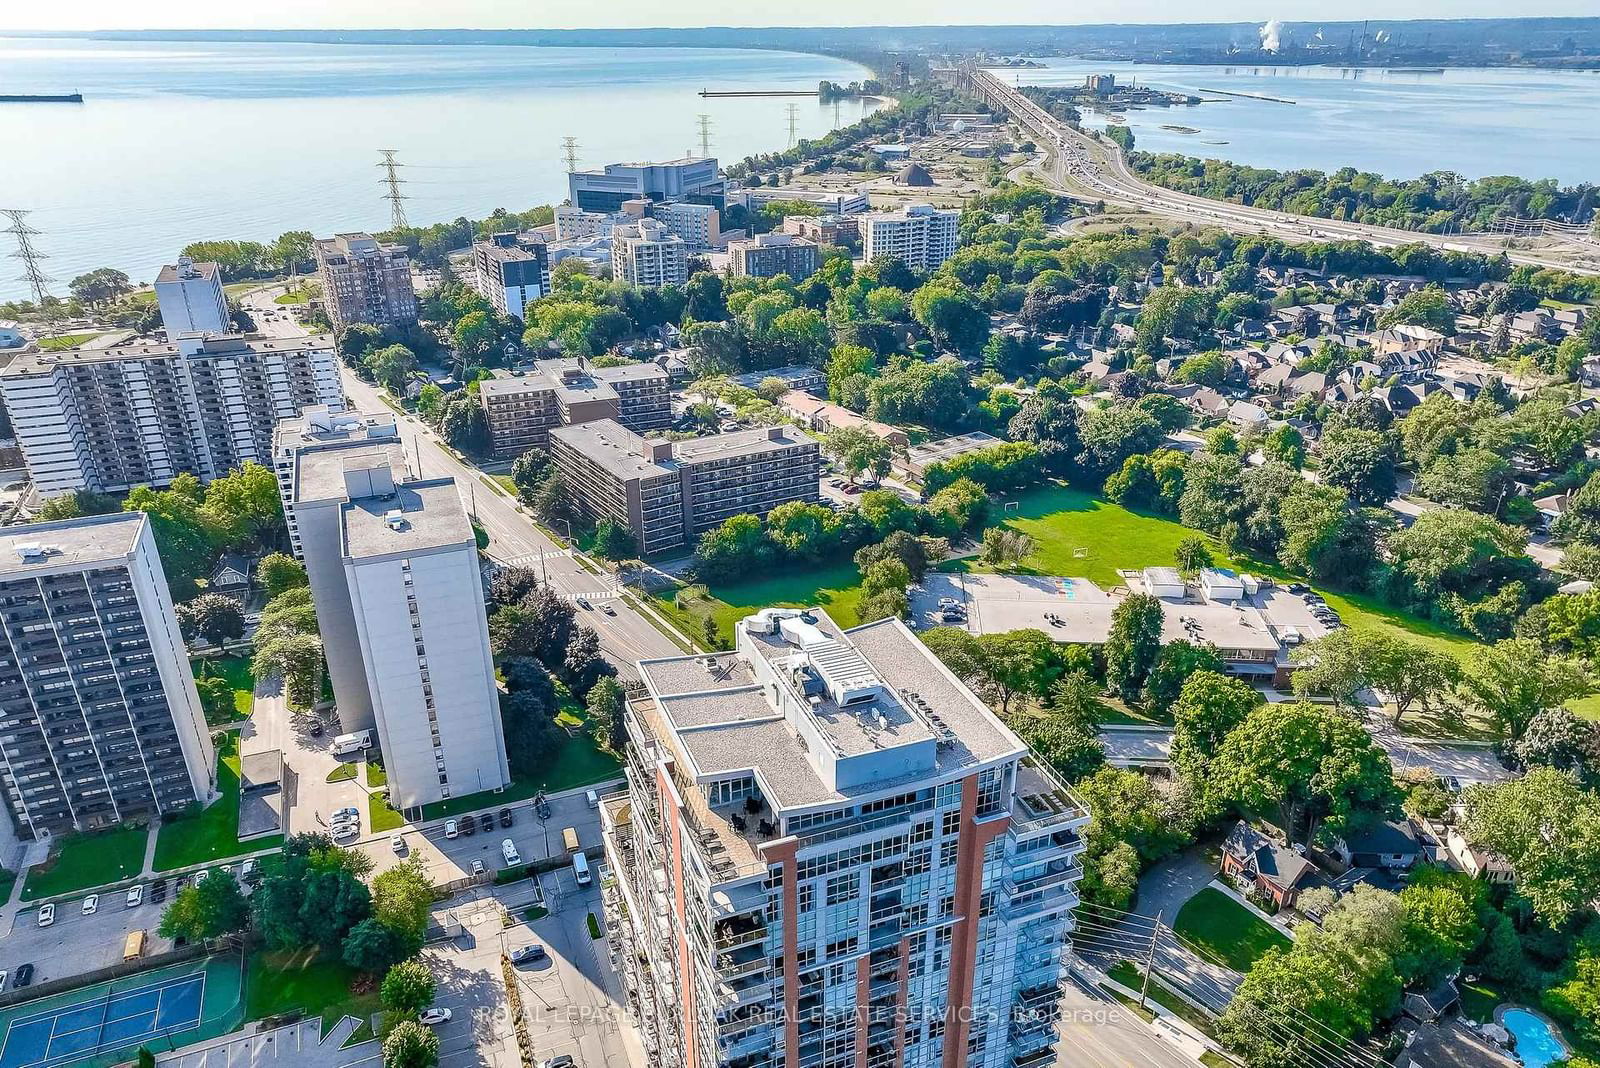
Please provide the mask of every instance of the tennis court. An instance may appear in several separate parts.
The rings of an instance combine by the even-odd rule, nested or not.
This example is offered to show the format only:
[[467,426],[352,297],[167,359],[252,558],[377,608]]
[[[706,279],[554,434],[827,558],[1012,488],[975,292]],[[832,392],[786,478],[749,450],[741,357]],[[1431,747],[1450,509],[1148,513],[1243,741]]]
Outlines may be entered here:
[[210,1032],[222,1033],[236,1025],[241,1010],[238,959],[212,958],[160,970],[142,973],[0,1010],[0,1068],[63,1068],[67,1066],[112,1064],[125,1059],[142,1044],[162,1051]]

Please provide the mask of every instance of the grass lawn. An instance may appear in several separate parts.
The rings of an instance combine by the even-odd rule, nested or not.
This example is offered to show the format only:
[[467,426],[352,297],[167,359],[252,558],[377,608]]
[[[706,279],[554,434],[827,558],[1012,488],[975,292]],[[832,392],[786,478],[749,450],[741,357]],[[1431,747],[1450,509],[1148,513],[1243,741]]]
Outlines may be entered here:
[[368,798],[368,811],[370,828],[373,833],[395,830],[405,823],[404,817],[385,803],[381,793],[369,793]]
[[377,991],[364,995],[351,994],[350,986],[358,973],[340,961],[321,958],[315,949],[296,951],[256,951],[249,957],[246,983],[247,1019],[255,1020],[300,1009],[308,1016],[320,1016],[324,1022],[324,1031],[344,1015],[348,1014],[364,1020],[382,1007]]
[[0,904],[9,901],[15,883],[17,878],[16,873],[0,867]]
[[1246,972],[1252,963],[1274,946],[1287,947],[1291,941],[1275,928],[1214,887],[1207,887],[1183,904],[1173,924],[1174,931],[1213,959],[1238,972]]
[[154,870],[167,871],[277,847],[282,844],[282,835],[261,837],[242,844],[238,838],[238,818],[240,779],[240,760],[237,734],[227,734],[218,748],[218,787],[221,797],[204,809],[164,821],[157,840],[154,858]]
[[82,344],[98,336],[98,332],[88,332],[38,339],[37,343],[40,349],[46,351],[56,351],[71,348]]
[[[671,588],[654,592],[655,606],[696,643],[704,642],[703,618],[709,616],[717,623],[722,649],[731,645],[734,623],[764,607],[823,607],[841,627],[858,625],[857,608],[861,597],[859,572],[852,561],[842,560],[813,566],[793,565],[770,577],[708,586],[709,596],[693,597],[693,592],[685,593],[683,606],[678,605],[677,589]],[[701,587],[688,587],[695,592]]]
[[[1161,985],[1153,975],[1147,991],[1147,1000],[1165,1008],[1204,1034],[1211,1036],[1214,1028],[1214,1020],[1212,1016]],[[1110,977],[1130,989],[1138,991],[1143,981],[1143,970],[1131,962],[1123,960],[1107,972]]]
[[368,788],[380,789],[387,785],[387,779],[386,772],[380,760],[375,760],[369,755],[365,765],[365,781]]
[[46,898],[134,878],[141,872],[149,833],[148,826],[119,828],[95,833],[73,834],[61,837],[45,866],[29,869],[21,896],[23,900]]
[[197,658],[191,661],[196,679],[217,676],[227,679],[234,690],[234,706],[239,719],[249,718],[253,710],[255,682],[249,657],[228,655],[219,657]]
[[358,765],[352,762],[338,764],[326,777],[326,782],[335,783],[354,780],[358,773]]
[[1461,1012],[1466,1018],[1481,1022],[1491,1021],[1495,1009],[1507,999],[1497,986],[1486,980],[1480,980],[1472,983],[1458,982],[1461,1001],[1460,1006]]

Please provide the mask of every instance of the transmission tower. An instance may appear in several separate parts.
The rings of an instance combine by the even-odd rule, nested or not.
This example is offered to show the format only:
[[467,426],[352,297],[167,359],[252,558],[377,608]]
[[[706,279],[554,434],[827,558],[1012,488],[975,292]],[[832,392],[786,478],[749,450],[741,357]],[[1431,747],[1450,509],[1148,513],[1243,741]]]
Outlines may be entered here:
[[398,170],[402,165],[395,158],[397,150],[386,149],[379,150],[382,160],[376,165],[385,171],[385,175],[382,181],[388,190],[384,197],[391,203],[391,230],[399,231],[409,228],[403,203],[408,197],[401,191],[401,187],[406,181],[399,176]]
[[578,167],[578,158],[577,153],[579,146],[577,139],[571,136],[562,138],[562,145],[568,173],[574,173]]
[[29,211],[20,209],[4,209],[0,212],[11,225],[3,232],[14,237],[17,250],[11,258],[22,260],[25,273],[18,278],[27,282],[37,305],[44,307],[49,298],[47,283],[53,279],[43,271],[42,262],[47,257],[35,248],[31,239],[41,233],[26,222]]
[[703,113],[698,116],[697,120],[699,131],[700,147],[702,157],[710,158],[710,140],[711,120],[709,115]]
[[796,141],[798,118],[798,104],[794,103],[787,104],[788,126],[788,147],[793,147]]

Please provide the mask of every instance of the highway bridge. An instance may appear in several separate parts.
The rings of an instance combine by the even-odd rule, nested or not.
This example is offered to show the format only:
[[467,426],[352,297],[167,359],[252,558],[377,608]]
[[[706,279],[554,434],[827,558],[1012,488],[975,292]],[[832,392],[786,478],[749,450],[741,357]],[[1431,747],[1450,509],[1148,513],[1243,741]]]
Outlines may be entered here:
[[935,72],[942,81],[983,102],[998,112],[1006,112],[1032,136],[1046,158],[1039,172],[1053,192],[1079,200],[1132,208],[1183,221],[1220,227],[1239,233],[1258,233],[1293,242],[1359,240],[1381,247],[1423,243],[1440,250],[1493,256],[1505,253],[1513,262],[1600,276],[1600,247],[1585,235],[1568,235],[1560,247],[1543,250],[1507,248],[1505,235],[1435,234],[1293,214],[1189,195],[1149,183],[1132,171],[1120,147],[1108,139],[1070,126],[1057,119],[1021,91],[975,65],[967,64]]

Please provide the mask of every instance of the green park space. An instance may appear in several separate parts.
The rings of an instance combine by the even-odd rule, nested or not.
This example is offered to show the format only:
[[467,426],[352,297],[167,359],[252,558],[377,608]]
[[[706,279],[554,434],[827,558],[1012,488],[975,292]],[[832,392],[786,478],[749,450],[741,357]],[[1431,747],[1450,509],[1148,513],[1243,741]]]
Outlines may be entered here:
[[351,992],[351,985],[359,973],[338,959],[323,957],[315,947],[301,950],[281,951],[257,950],[249,956],[246,985],[246,1019],[253,1020],[299,1011],[308,1017],[322,1017],[325,1032],[343,1016],[348,1014],[364,1020],[382,1008],[378,992],[358,995]]
[[98,332],[86,332],[39,339],[37,343],[40,349],[46,351],[57,351],[72,348],[99,336]]
[[209,677],[221,677],[227,680],[234,692],[234,706],[238,718],[243,719],[250,717],[254,707],[255,681],[249,657],[227,655],[219,657],[197,658],[191,661],[194,675],[198,679]]
[[237,733],[222,734],[217,749],[217,784],[220,797],[207,807],[165,819],[158,834],[153,864],[155,871],[169,871],[282,846],[282,835],[272,835],[241,843],[238,838],[238,825],[241,766]]
[[821,607],[842,627],[858,625],[857,607],[861,598],[859,569],[849,559],[815,565],[785,565],[766,577],[727,583],[663,589],[654,593],[655,607],[674,622],[693,642],[704,644],[704,618],[711,618],[717,625],[721,648],[731,644],[735,622],[765,607]]
[[1183,904],[1172,925],[1174,932],[1205,956],[1237,972],[1247,972],[1252,964],[1273,947],[1287,948],[1291,943],[1289,938],[1223,892],[1213,887],[1206,887]]
[[[1163,1007],[1204,1034],[1212,1035],[1215,1026],[1213,1017],[1156,981],[1157,972],[1153,974],[1146,991],[1147,1000]],[[1129,961],[1121,961],[1106,972],[1111,978],[1126,987],[1136,991],[1141,989],[1144,979],[1144,970]]]
[[142,870],[149,830],[147,825],[122,827],[98,832],[65,835],[57,839],[45,864],[28,870],[21,896],[23,900],[47,898],[136,878]]

